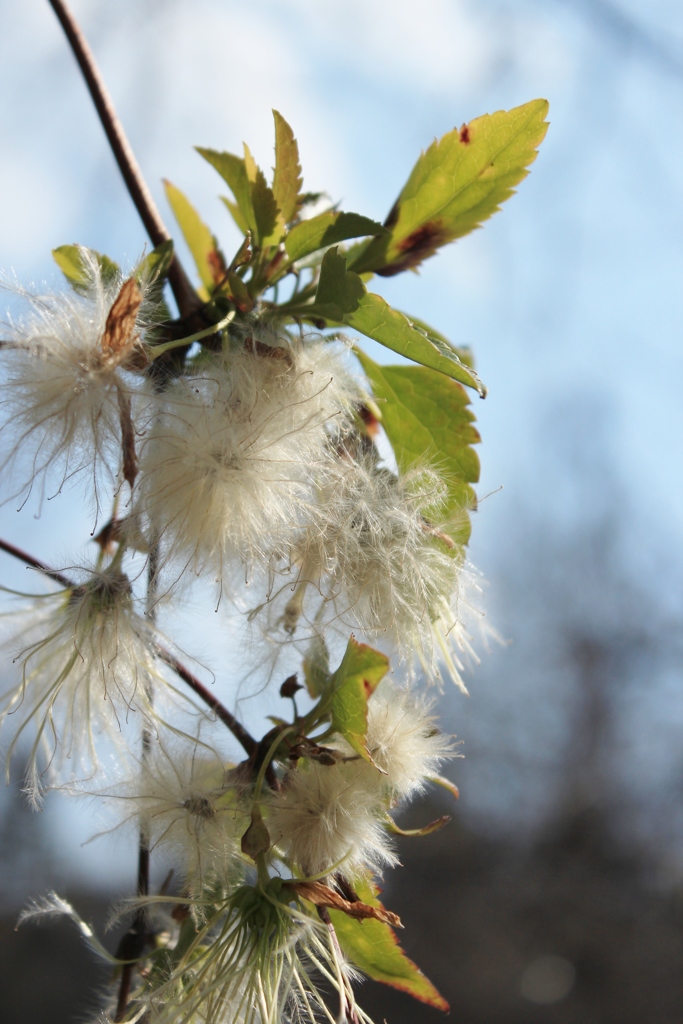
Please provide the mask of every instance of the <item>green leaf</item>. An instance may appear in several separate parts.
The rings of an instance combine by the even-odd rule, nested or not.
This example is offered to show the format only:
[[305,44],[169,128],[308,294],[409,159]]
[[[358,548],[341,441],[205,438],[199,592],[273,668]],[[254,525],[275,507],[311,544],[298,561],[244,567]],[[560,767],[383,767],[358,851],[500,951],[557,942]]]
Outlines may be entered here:
[[239,229],[245,236],[250,233],[251,230],[238,205],[226,197],[220,196],[221,201],[225,204]]
[[474,370],[463,363],[454,347],[441,336],[431,335],[401,313],[391,308],[383,298],[373,293],[368,293],[359,275],[347,269],[345,257],[340,254],[336,246],[326,252],[322,261],[319,281],[314,303],[310,306],[290,307],[288,313],[310,317],[322,317],[336,324],[343,324],[357,330],[407,358],[438,371],[447,376],[477,390],[482,398],[487,391]]
[[[226,152],[219,152],[211,149],[196,147],[198,153],[215,168],[233,192],[240,214],[247,229],[256,235],[257,231],[256,219],[252,199],[252,189],[244,159]],[[227,205],[231,208],[228,200]]]
[[437,140],[421,155],[386,222],[391,237],[375,239],[355,255],[353,267],[357,272],[375,271],[386,277],[416,267],[440,247],[471,232],[500,208],[500,204],[513,195],[514,189],[528,174],[527,168],[535,159],[548,127],[545,119],[548,109],[547,100],[537,99],[513,109],[479,117]]
[[[406,955],[401,948],[394,932],[388,924],[372,919],[362,921],[354,919],[341,911],[330,909],[329,913],[342,949],[348,959],[370,978],[405,992],[420,1001],[446,1012],[451,1008],[432,983]],[[367,883],[356,884],[357,894],[363,902],[375,906],[381,906],[375,885]]]
[[445,336],[422,320],[414,316],[403,313],[411,322],[414,326],[430,336],[435,342],[439,342],[444,348],[449,349],[455,352],[462,363],[471,369],[475,369],[474,357],[470,346],[465,345],[457,346],[451,343]]
[[172,239],[167,239],[146,255],[137,267],[135,272],[139,280],[147,285],[162,282],[167,274],[174,255],[174,245]]
[[232,301],[240,312],[250,312],[254,306],[254,301],[249,292],[247,286],[237,273],[230,271],[227,273],[226,286]]
[[367,703],[376,687],[389,669],[389,662],[387,657],[367,645],[357,642],[352,635],[341,663],[332,677],[330,684],[332,691],[331,711],[332,725],[336,732],[343,736],[356,752],[366,760],[373,762],[366,745],[367,719]]
[[194,260],[200,279],[206,290],[206,298],[225,274],[225,262],[213,235],[185,195],[168,180],[163,180],[167,199]]
[[367,293],[358,304],[357,308],[344,316],[344,323],[405,357],[421,364],[477,390],[481,397],[485,397],[486,389],[474,370],[463,363],[456,350],[446,340],[425,331],[403,314],[391,308],[383,298],[373,293]]
[[303,662],[303,668],[306,687],[310,696],[315,698],[320,697],[330,680],[329,661],[329,654],[326,644],[322,637],[316,634],[310,644],[307,655]]
[[106,285],[116,279],[120,272],[117,264],[105,255],[83,246],[73,245],[62,245],[52,250],[53,257],[59,268],[76,291],[83,292],[91,283],[91,277],[88,271],[87,257],[89,256],[95,259],[99,265],[103,283]]
[[375,236],[387,233],[386,228],[374,221],[358,214],[332,211],[328,211],[294,226],[286,236],[285,246],[289,259],[293,262],[302,258],[321,248],[329,246],[347,239],[371,235]]
[[299,161],[298,146],[291,127],[277,110],[273,110],[275,126],[275,166],[272,190],[284,224],[290,223],[294,218],[298,210],[300,190],[302,186],[301,167]]
[[471,533],[467,510],[475,506],[476,498],[470,484],[478,481],[480,468],[478,456],[471,446],[480,442],[480,435],[473,425],[474,417],[467,394],[459,384],[440,373],[422,366],[380,366],[359,349],[355,353],[372,384],[374,395],[380,403],[383,427],[392,446],[400,470],[404,471],[429,459],[438,467],[448,487],[447,532],[458,545],[466,544]]
[[319,281],[313,308],[315,314],[332,320],[345,322],[346,315],[358,309],[361,301],[366,295],[365,286],[357,274],[347,271],[345,257],[338,253],[337,246],[328,250],[322,261]]
[[244,163],[251,190],[251,197],[256,227],[255,242],[264,247],[277,244],[283,236],[285,231],[284,222],[280,216],[274,193],[267,183],[263,172],[256,164],[246,143],[244,143]]

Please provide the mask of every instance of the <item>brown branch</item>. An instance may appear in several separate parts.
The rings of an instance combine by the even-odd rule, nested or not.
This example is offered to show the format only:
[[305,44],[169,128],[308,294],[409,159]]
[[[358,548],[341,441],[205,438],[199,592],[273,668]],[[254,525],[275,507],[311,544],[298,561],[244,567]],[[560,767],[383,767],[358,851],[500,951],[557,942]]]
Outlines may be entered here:
[[[92,52],[72,12],[63,0],[49,0],[52,7],[63,29],[84,77],[92,99],[129,193],[135,205],[153,245],[157,246],[171,237],[156,206],[117,114]],[[178,258],[174,256],[168,272],[168,278],[182,318],[189,318],[201,308],[201,301],[197,295]]]
[[26,563],[27,566],[37,570],[62,586],[68,589],[72,589],[77,585],[60,572],[52,569],[39,560],[30,555],[21,549],[4,540],[0,539],[0,549],[11,555],[17,559]]
[[250,758],[255,756],[260,745],[240,723],[211,692],[208,688],[181,663],[175,657],[172,653],[163,647],[157,645],[157,652],[161,660],[165,662],[214,712],[233,734]]

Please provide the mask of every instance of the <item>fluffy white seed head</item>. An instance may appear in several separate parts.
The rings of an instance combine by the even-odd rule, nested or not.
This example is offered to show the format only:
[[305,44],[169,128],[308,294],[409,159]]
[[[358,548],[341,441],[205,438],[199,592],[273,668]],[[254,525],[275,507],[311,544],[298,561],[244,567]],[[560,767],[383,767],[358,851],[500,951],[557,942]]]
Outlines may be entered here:
[[[301,616],[317,629],[334,619],[338,625],[363,633],[372,640],[386,639],[410,667],[417,658],[432,678],[439,678],[439,662],[446,660],[449,673],[461,685],[457,655],[449,654],[449,643],[461,649],[468,644],[463,615],[467,604],[463,597],[468,578],[459,559],[433,530],[443,512],[447,491],[438,472],[426,466],[397,476],[387,469],[379,468],[371,458],[341,458],[321,487],[315,519],[300,540],[293,560],[299,564],[299,585],[282,618],[286,629],[295,630]],[[316,595],[322,596],[323,602],[316,604]]]
[[89,572],[83,585],[39,599],[21,615],[22,629],[10,642],[21,673],[20,683],[2,697],[0,725],[8,738],[7,765],[20,737],[26,734],[33,736],[27,772],[27,791],[37,802],[46,776],[53,779],[69,766],[70,772],[91,774],[98,766],[96,739],[100,734],[118,747],[125,747],[127,727],[160,721],[161,706],[152,702],[154,684],[165,682],[153,663],[153,638],[149,626],[134,610],[128,578],[118,571]]
[[241,348],[205,364],[196,376],[173,381],[163,395],[163,409],[142,448],[136,514],[161,539],[166,556],[198,573],[208,568],[219,579],[234,565],[270,566],[292,533],[310,514],[314,473],[331,461],[329,435],[345,414],[356,392],[337,349],[322,342],[268,348],[269,355]]
[[429,776],[436,774],[442,761],[454,756],[452,739],[438,730],[435,717],[431,712],[434,703],[406,689],[398,687],[384,681],[373,694],[368,704],[367,746],[375,762],[386,774],[365,772],[366,783],[387,789],[393,802],[408,799],[422,791]]
[[198,892],[214,878],[221,885],[229,885],[241,861],[240,840],[249,823],[249,812],[243,805],[243,787],[236,773],[206,746],[183,744],[177,741],[170,745],[160,741],[155,742],[148,756],[136,763],[121,782],[96,795],[106,798],[121,815],[120,825],[134,824],[137,833],[141,824],[149,838],[150,850],[160,849],[180,865],[192,893]]
[[380,776],[378,769],[361,759],[326,766],[306,759],[289,771],[280,793],[271,797],[268,813],[268,827],[272,838],[305,875],[314,876],[338,866],[347,876],[355,877],[397,862],[381,819],[383,800],[382,791],[367,781],[370,773]]
[[[132,437],[131,403],[136,404],[138,391],[134,375],[128,371],[140,350],[140,333],[146,317],[144,295],[135,282],[126,283],[128,294],[123,294],[120,274],[105,278],[93,253],[81,248],[82,267],[87,280],[82,290],[44,296],[22,292],[28,308],[26,315],[5,329],[3,359],[6,375],[2,386],[3,426],[7,455],[1,464],[12,467],[15,495],[27,492],[38,477],[44,492],[48,475],[56,489],[86,468],[95,481],[101,469],[116,481],[123,460],[124,442]],[[112,314],[112,308],[120,294],[124,297]]]

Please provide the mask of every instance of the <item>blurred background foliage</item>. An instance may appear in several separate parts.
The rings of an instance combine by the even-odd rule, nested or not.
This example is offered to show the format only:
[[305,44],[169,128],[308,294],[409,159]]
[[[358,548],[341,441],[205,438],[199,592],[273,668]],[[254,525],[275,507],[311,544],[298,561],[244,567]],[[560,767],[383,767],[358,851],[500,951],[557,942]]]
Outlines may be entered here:
[[[683,9],[669,0],[420,0],[129,0],[73,0],[153,191],[170,223],[160,179],[166,175],[189,195],[231,251],[230,225],[215,196],[214,174],[190,148],[196,144],[236,150],[245,137],[262,165],[271,166],[271,106],[280,109],[298,134],[306,186],[376,219],[384,216],[422,148],[456,124],[539,95],[549,98],[551,128],[529,180],[484,230],[440,252],[420,273],[372,283],[390,302],[423,318],[458,344],[472,344],[490,396],[475,407],[482,435],[482,502],[474,526],[470,557],[486,576],[489,617],[507,643],[490,651],[469,679],[471,699],[449,692],[442,703],[445,725],[462,739],[464,757],[449,772],[463,794],[449,828],[425,839],[400,841],[403,864],[386,882],[386,901],[408,924],[402,942],[440,987],[461,1024],[674,1024],[683,1014],[683,694],[681,683],[683,484],[680,473],[682,352],[680,288],[683,226]],[[59,283],[49,250],[75,240],[133,264],[146,242],[53,14],[44,0],[0,0],[3,156],[0,165],[0,265],[20,279]],[[56,886],[94,923],[104,923],[108,899],[129,893],[136,863],[132,839],[80,847],[93,829],[87,814],[53,798],[41,815],[30,815],[11,788],[0,793],[0,1014],[5,1020],[58,1024],[88,1016],[101,975],[64,924],[13,931],[18,909],[29,896]],[[0,508],[1,534],[47,559],[88,537],[89,517],[68,493],[37,517]],[[436,1021],[438,1013],[368,982],[362,1001],[377,1020]],[[235,656],[215,620],[200,634],[219,666]],[[435,794],[433,807],[415,808],[405,822],[418,825],[453,808]],[[3,561],[3,582],[25,581],[24,570]],[[263,713],[256,696],[240,704],[244,716]]]

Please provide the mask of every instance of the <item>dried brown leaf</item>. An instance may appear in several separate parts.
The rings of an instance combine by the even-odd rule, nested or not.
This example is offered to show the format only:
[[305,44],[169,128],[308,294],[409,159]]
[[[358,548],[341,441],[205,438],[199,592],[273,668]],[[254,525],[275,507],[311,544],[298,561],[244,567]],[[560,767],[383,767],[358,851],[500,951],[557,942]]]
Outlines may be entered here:
[[135,433],[132,418],[130,395],[119,386],[117,392],[121,433],[123,460],[123,476],[132,489],[138,470],[138,466],[135,445]]
[[120,363],[131,350],[135,343],[136,337],[134,330],[137,317],[143,298],[142,292],[135,278],[131,277],[124,282],[109,312],[101,342],[103,355]]
[[373,919],[378,920],[395,928],[403,928],[399,916],[381,906],[372,906],[359,900],[352,902],[345,899],[338,893],[323,883],[314,881],[294,881],[286,884],[300,897],[307,900],[316,906],[341,911],[349,916],[360,920],[367,919]]

